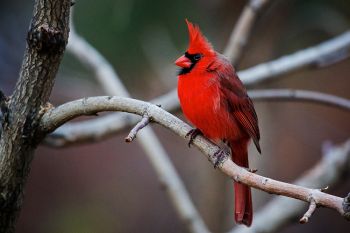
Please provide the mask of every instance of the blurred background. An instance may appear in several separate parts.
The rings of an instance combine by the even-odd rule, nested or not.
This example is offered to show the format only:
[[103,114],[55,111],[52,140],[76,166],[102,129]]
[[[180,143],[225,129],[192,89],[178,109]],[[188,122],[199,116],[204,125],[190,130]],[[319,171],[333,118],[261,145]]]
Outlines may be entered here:
[[[62,149],[56,149],[40,146],[37,151],[27,185],[24,203],[16,233],[34,233],[145,232],[187,232],[186,227],[179,219],[168,197],[160,185],[156,175],[147,158],[137,142],[130,144],[123,143],[126,131],[97,143],[77,145]],[[77,32],[98,49],[114,67],[133,97],[147,101],[176,87],[176,70],[173,61],[186,50],[188,40],[185,18],[199,24],[202,30],[218,51],[222,51],[237,19],[247,1],[209,0],[150,1],[134,0],[78,0],[74,6],[75,12],[74,21]],[[277,102],[255,103],[259,119],[263,154],[259,157],[253,146],[250,151],[251,167],[258,168],[260,174],[284,181],[291,182],[316,163],[322,156],[322,144],[326,141],[341,143],[348,139],[350,130],[349,113],[342,110],[313,104]],[[315,44],[335,36],[350,28],[350,2],[341,0],[286,0],[273,2],[260,15],[242,59],[237,68],[241,70]],[[211,230],[215,232],[224,232],[234,227],[233,212],[233,190],[231,182],[222,174],[211,166],[196,149],[187,147],[187,142],[160,126],[152,125],[184,182],[196,206]],[[0,2],[0,89],[10,96],[17,80],[25,45],[25,39],[33,8],[34,1],[13,0]],[[321,69],[304,69],[271,81],[266,81],[252,88],[258,89],[271,88],[295,88],[319,91],[350,98],[349,86],[350,60],[348,59]],[[66,52],[50,101],[55,105],[78,98],[105,94],[96,81],[91,70],[86,69],[70,54]],[[300,225],[297,220],[279,232],[285,233],[346,232],[350,225],[334,211],[322,209],[316,212],[307,225]],[[330,187],[330,193],[344,197],[350,190],[350,177],[345,175],[341,185]],[[264,205],[273,196],[254,190],[253,195],[255,211]]]

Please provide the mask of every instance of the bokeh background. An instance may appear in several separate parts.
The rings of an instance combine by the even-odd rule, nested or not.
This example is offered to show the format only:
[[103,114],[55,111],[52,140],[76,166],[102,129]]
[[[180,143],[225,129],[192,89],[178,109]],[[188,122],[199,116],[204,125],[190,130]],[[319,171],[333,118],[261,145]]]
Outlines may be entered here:
[[[188,232],[176,214],[166,194],[160,185],[153,169],[137,142],[126,144],[123,139],[128,132],[122,132],[106,140],[91,144],[78,145],[62,149],[56,149],[40,146],[36,154],[26,188],[25,199],[16,233],[29,233],[150,232]],[[76,0],[74,20],[77,31],[99,50],[115,68],[134,98],[147,100],[167,92],[176,86],[176,68],[172,63],[187,47],[187,35],[184,18],[197,22],[218,51],[222,51],[233,27],[246,1],[214,0],[145,1],[141,0]],[[350,127],[348,111],[311,104],[275,102],[255,103],[260,122],[263,155],[259,157],[253,147],[250,153],[251,166],[258,168],[260,174],[288,182],[294,180],[321,158],[322,144],[326,141],[340,143],[349,138]],[[243,57],[237,68],[240,70],[320,42],[337,35],[348,29],[350,25],[350,2],[341,0],[286,0],[273,2],[261,13]],[[195,148],[189,149],[185,141],[162,127],[154,125],[155,130],[170,156],[201,214],[213,232],[224,232],[234,227],[232,183],[222,174],[214,169]],[[10,95],[17,79],[25,46],[25,38],[32,12],[34,1],[13,0],[0,2],[0,89]],[[304,69],[252,87],[256,89],[273,88],[296,88],[319,91],[350,98],[349,86],[350,59],[319,69]],[[85,68],[67,52],[58,75],[51,99],[54,106],[78,98],[104,94],[89,70]],[[350,225],[335,212],[327,209],[316,211],[309,224],[299,225],[297,221],[280,231],[284,233],[333,232],[348,232]],[[344,197],[350,189],[350,176],[345,176],[340,185],[331,188],[329,192]],[[253,194],[255,211],[264,205],[272,196],[255,190]]]

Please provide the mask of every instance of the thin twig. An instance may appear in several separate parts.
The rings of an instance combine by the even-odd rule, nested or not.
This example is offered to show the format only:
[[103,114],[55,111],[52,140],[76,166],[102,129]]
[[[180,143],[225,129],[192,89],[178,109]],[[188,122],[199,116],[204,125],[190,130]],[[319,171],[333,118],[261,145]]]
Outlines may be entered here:
[[[145,128],[140,136],[138,141],[145,152],[158,175],[159,179],[169,195],[171,200],[181,219],[185,222],[190,232],[197,233],[203,233],[210,232],[192,202],[189,195],[176,170],[172,164],[167,153],[160,142],[156,135],[151,128]],[[73,23],[71,24],[72,29],[68,46],[68,50],[72,53],[89,68],[94,71],[101,85],[108,94],[113,95],[130,96],[130,95],[112,66],[96,49],[74,31]],[[110,125],[117,125],[117,121],[114,119]]]
[[[72,119],[82,115],[89,114],[101,111],[122,111],[140,115],[144,115],[147,108],[147,115],[151,117],[154,121],[176,133],[184,139],[191,127],[179,119],[162,109],[152,104],[138,100],[120,97],[92,97],[84,100],[78,100],[69,102],[49,111],[42,116],[41,129],[47,132],[54,130],[58,126]],[[236,181],[261,190],[267,192],[289,197],[301,200],[305,202],[309,202],[311,196],[315,200],[317,205],[336,210],[343,216],[345,212],[342,205],[343,198],[324,193],[317,189],[313,189],[278,181],[255,174],[248,171],[244,168],[238,166],[229,159],[226,159],[219,167],[220,170]],[[204,138],[199,136],[193,140],[193,144],[197,146],[202,153],[207,157],[212,164],[216,163],[215,155],[220,148]]]
[[149,124],[150,120],[149,116],[145,115],[144,115],[141,120],[141,121],[136,124],[134,128],[132,128],[132,129],[128,135],[125,139],[125,141],[129,143],[133,141],[135,139],[138,132],[139,131],[143,128]]
[[256,101],[292,101],[311,102],[341,108],[346,110],[350,110],[350,100],[336,96],[319,92],[313,91],[300,90],[286,89],[269,89],[267,90],[259,90],[249,91],[248,93],[251,98]]
[[237,65],[242,54],[242,52],[248,41],[251,31],[256,20],[259,12],[270,0],[250,0],[246,5],[235,26],[230,36],[229,40],[225,49],[224,50],[223,54],[228,57],[232,64]]
[[301,224],[304,224],[308,222],[309,220],[309,219],[315,211],[317,206],[316,203],[315,199],[312,196],[310,199],[309,207],[307,211],[304,215],[299,221]]
[[[335,187],[341,180],[344,175],[350,168],[350,139],[343,144],[335,146],[328,146],[327,150],[324,150],[322,158],[320,161],[298,179],[293,183],[302,186],[315,188],[328,186]],[[272,200],[259,210],[255,212],[254,222],[250,228],[238,226],[231,230],[229,233],[257,233],[261,232],[268,233],[278,232],[286,225],[290,222],[295,220],[298,216],[302,215],[305,208],[305,203],[295,200],[291,200],[287,198],[278,196],[279,197],[273,197]],[[350,213],[350,207],[348,210],[343,206],[345,213]],[[270,224],[266,224],[267,221]]]

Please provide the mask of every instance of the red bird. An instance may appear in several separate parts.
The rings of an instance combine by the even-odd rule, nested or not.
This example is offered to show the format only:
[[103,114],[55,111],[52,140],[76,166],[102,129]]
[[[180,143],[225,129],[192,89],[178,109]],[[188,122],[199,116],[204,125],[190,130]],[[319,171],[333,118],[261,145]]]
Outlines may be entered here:
[[[261,152],[259,142],[260,136],[257,116],[252,102],[248,95],[246,90],[230,62],[222,55],[215,51],[211,45],[202,34],[198,26],[186,20],[189,32],[189,46],[185,54],[176,60],[175,64],[181,68],[178,77],[178,95],[183,113],[190,122],[198,128],[189,132],[191,136],[190,144],[195,136],[200,133],[215,142],[225,142],[231,149],[232,159],[237,165],[249,168],[247,148],[251,138],[260,154]],[[235,199],[235,221],[240,224],[251,225],[253,217],[251,190],[248,186],[238,183],[234,183]]]

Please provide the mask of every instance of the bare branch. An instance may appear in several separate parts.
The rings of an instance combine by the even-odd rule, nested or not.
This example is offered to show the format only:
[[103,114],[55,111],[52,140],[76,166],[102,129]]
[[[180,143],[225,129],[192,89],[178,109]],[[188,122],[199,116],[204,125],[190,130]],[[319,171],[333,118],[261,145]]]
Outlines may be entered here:
[[239,76],[245,85],[250,85],[255,84],[259,82],[274,78],[280,75],[303,68],[312,65],[322,65],[326,63],[331,64],[333,63],[330,61],[338,61],[346,58],[349,56],[350,40],[350,31],[347,31],[342,34],[336,37],[312,47],[307,48],[296,52],[292,54],[283,56],[275,60],[269,62],[263,63],[243,71],[238,72]]
[[249,91],[248,93],[251,98],[256,101],[302,101],[312,102],[314,103],[341,108],[346,110],[350,110],[350,100],[336,96],[313,91],[300,90],[286,89],[269,89],[267,90],[259,90]]
[[[153,119],[154,121],[167,128],[184,138],[191,128],[179,119],[155,105],[145,102],[133,99],[118,97],[92,97],[90,98],[78,100],[67,103],[49,111],[42,117],[41,126],[44,131],[51,131],[56,127],[78,116],[95,113],[101,111],[123,111],[139,115],[144,115],[146,110],[147,115]],[[219,167],[221,171],[236,181],[261,190],[267,192],[285,196],[301,200],[305,202],[309,202],[312,196],[318,206],[323,206],[337,211],[343,216],[345,212],[342,205],[343,198],[324,193],[317,189],[312,189],[299,186],[278,181],[252,173],[243,168],[238,166],[232,162],[232,160],[226,159]],[[193,144],[196,145],[211,162],[213,164],[217,163],[215,155],[220,148],[204,138],[199,136],[193,140]],[[350,142],[347,147],[350,151]]]
[[308,222],[309,220],[309,219],[315,211],[317,206],[315,201],[314,198],[311,197],[310,200],[309,207],[307,211],[304,215],[299,221],[301,224],[304,224]]
[[247,43],[252,29],[257,17],[258,13],[270,0],[250,0],[246,5],[242,13],[231,34],[227,45],[224,50],[223,54],[228,57],[232,64],[237,65],[238,62],[242,54],[242,52]]
[[[137,118],[133,116],[126,116],[123,114],[113,114],[79,123],[69,123],[62,126],[53,133],[47,137],[45,143],[50,146],[59,147],[71,145],[76,143],[80,143],[94,141],[98,141],[103,139],[129,127],[131,127],[137,123]],[[285,89],[272,89],[270,90],[256,90],[248,91],[249,96],[256,101],[306,101],[319,104],[323,104],[329,106],[338,107],[346,110],[350,110],[350,104],[349,100],[335,96],[312,91]],[[162,97],[154,99],[152,103],[161,103],[163,109],[170,111],[178,110],[174,107],[179,107],[178,103],[177,94],[173,91]]]
[[132,128],[132,129],[128,135],[125,139],[125,141],[129,143],[133,141],[135,139],[138,132],[139,131],[143,128],[149,124],[150,120],[150,118],[146,115],[144,115],[141,120],[141,121],[136,124],[134,128]]
[[[318,163],[294,182],[297,185],[315,188],[328,186],[328,185],[333,187],[337,185],[346,172],[350,169],[350,139],[348,141],[338,146],[332,146],[328,145],[326,149],[324,150],[322,158]],[[258,211],[256,211],[253,224],[249,229],[239,226],[235,227],[230,233],[257,233],[261,232],[268,233],[278,232],[286,225],[290,222],[293,221],[305,211],[305,203],[295,200],[291,200],[284,197],[274,197],[268,204]],[[344,206],[343,206],[345,213],[350,213],[350,208],[348,209]],[[344,217],[349,219],[349,217],[345,216]],[[266,224],[267,221],[270,224]]]

